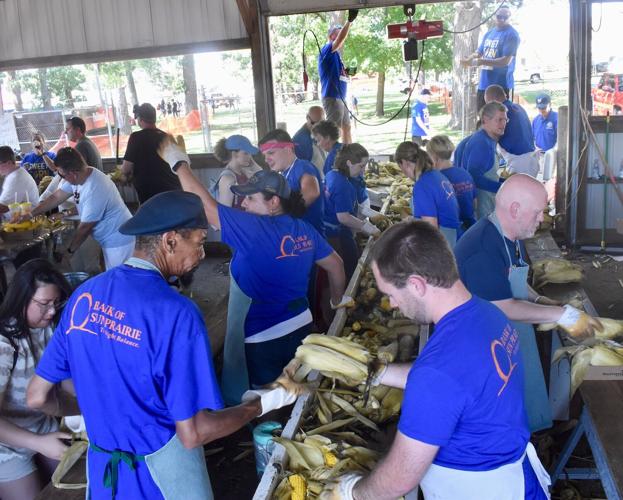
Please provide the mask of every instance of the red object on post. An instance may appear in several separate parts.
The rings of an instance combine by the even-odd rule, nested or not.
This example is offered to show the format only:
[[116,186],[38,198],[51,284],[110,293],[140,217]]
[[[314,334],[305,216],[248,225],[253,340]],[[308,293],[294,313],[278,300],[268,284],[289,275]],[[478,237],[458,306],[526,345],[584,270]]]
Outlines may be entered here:
[[439,37],[443,36],[443,21],[428,21],[422,20],[415,22],[409,20],[405,23],[397,24],[391,24],[387,26],[388,39],[405,38],[413,38],[417,40],[422,40]]
[[307,91],[308,83],[309,80],[308,75],[306,71],[304,71],[303,74],[303,80],[304,90]]

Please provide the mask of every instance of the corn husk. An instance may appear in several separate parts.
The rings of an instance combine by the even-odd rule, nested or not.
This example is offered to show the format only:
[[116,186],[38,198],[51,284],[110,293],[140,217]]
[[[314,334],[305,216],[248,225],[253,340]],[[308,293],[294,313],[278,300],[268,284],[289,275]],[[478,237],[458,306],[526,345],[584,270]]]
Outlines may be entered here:
[[87,450],[88,446],[88,442],[86,441],[78,440],[73,442],[69,448],[64,452],[60,462],[54,472],[51,479],[54,487],[61,489],[79,489],[86,488],[87,484],[85,483],[63,483],[62,480],[67,473]]
[[581,266],[568,261],[564,259],[543,259],[532,264],[533,274],[533,284],[536,288],[540,288],[549,283],[568,283],[581,281],[583,277],[583,272]]

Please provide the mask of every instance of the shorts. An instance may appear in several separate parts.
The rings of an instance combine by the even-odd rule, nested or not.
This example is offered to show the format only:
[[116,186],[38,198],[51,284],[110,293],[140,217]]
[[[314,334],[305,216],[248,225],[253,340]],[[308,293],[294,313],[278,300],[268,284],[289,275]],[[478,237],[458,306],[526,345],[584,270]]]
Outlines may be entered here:
[[338,127],[349,126],[350,124],[350,114],[343,101],[339,98],[325,97],[322,99],[322,103],[326,116],[326,120],[334,122]]
[[0,463],[0,483],[8,482],[17,480],[27,476],[38,469],[35,463],[34,455],[28,455],[26,456],[16,456],[4,462]]

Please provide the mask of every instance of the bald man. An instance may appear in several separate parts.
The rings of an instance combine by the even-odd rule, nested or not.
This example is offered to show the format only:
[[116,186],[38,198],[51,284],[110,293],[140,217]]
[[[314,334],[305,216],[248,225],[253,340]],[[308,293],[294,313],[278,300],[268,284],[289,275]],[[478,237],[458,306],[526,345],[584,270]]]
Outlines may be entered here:
[[531,432],[552,427],[551,413],[532,323],[556,323],[572,337],[578,340],[594,335],[595,329],[601,329],[601,323],[569,305],[562,307],[554,301],[539,295],[529,286],[527,280],[529,267],[526,261],[527,257],[522,240],[532,237],[543,218],[543,212],[547,203],[547,194],[543,185],[531,176],[524,174],[516,174],[503,183],[496,195],[494,212],[487,217],[480,220],[465,233],[457,243],[455,253],[461,279],[470,292],[495,304],[513,321],[513,325],[519,333],[520,343],[525,369],[524,374],[525,404]]
[[324,109],[320,106],[311,106],[307,112],[305,124],[296,132],[292,139],[295,144],[295,153],[297,158],[309,161],[317,167],[322,176],[323,167],[326,159],[326,154],[318,147],[313,139],[311,131],[315,124],[325,119]]
[[511,174],[518,173],[525,173],[536,178],[539,171],[539,163],[535,148],[531,123],[526,111],[518,104],[512,102],[508,99],[504,89],[499,85],[491,85],[485,90],[484,99],[486,103],[497,102],[503,105],[507,111],[507,123],[503,134],[498,141],[498,148],[507,163],[507,169]]

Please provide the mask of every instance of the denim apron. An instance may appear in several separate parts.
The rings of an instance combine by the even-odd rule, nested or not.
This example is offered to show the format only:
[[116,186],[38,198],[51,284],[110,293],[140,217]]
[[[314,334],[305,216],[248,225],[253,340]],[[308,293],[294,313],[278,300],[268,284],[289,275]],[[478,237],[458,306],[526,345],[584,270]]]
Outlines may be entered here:
[[[92,441],[89,446],[92,452],[110,454],[110,458],[105,468],[103,481],[105,487],[111,488],[111,498],[115,499],[118,483],[118,467],[124,465],[135,471],[139,462],[145,462],[152,478],[166,500],[175,500],[181,498],[189,500],[213,500],[213,495],[205,459],[203,447],[199,446],[189,450],[183,446],[176,434],[160,449],[150,454],[142,455],[120,450],[108,450],[100,447]],[[158,268],[148,261],[133,257],[124,262],[128,266],[160,272]],[[87,488],[87,498],[90,498],[90,489]],[[87,483],[91,480],[88,476],[88,463],[87,466]]]
[[[536,340],[533,325],[514,321],[512,326],[519,332],[520,350],[524,365],[524,400],[530,431],[533,432],[552,427],[552,415]],[[488,216],[490,221],[498,230],[509,260],[509,274],[508,278],[514,299],[525,300],[529,299],[528,280],[529,265],[522,258],[520,242],[514,242],[519,256],[519,265],[513,265],[511,257],[499,221],[494,212]]]
[[230,270],[230,281],[226,332],[223,355],[223,366],[221,376],[221,390],[225,403],[229,406],[234,406],[240,404],[242,394],[249,389],[249,379],[245,351],[245,334],[244,327],[247,314],[252,301],[238,286]]
[[[495,199],[496,193],[480,189],[477,189],[477,218],[480,219],[494,212],[495,204]],[[496,152],[494,163],[489,170],[486,171],[484,175],[487,179],[497,182],[500,180],[497,172],[498,168],[498,157]]]
[[[457,238],[457,229],[453,228],[444,227],[439,224],[439,218],[438,221],[438,228],[443,235],[453,251],[456,244]],[[413,215],[415,212],[415,206],[414,201],[412,196],[410,204],[411,212]]]

